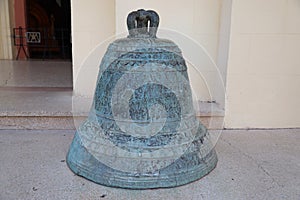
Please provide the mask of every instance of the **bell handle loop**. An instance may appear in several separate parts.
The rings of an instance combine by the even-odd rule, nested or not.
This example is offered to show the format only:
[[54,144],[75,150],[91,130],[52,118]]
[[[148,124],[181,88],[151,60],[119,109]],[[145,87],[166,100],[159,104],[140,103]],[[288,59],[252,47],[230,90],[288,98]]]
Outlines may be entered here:
[[128,15],[127,20],[127,25],[129,33],[129,37],[137,37],[143,35],[145,35],[152,38],[156,38],[156,35],[159,23],[159,16],[156,12],[152,10],[148,10],[146,11],[142,9],[140,9],[140,10],[132,12]]

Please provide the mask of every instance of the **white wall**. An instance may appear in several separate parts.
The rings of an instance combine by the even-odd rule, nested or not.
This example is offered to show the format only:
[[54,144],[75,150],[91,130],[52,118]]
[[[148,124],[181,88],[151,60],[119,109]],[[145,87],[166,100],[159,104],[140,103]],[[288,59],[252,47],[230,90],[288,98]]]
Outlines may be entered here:
[[215,85],[215,95],[216,101],[220,103],[222,108],[225,108],[225,100],[226,96],[222,93],[220,91],[223,87],[225,91],[226,89],[227,67],[228,62],[229,48],[230,44],[231,16],[232,0],[223,0],[222,3],[221,10],[220,23],[219,44],[218,51],[217,64],[220,74],[218,75],[222,77],[222,82]]
[[[72,34],[73,56],[73,78],[74,92],[78,95],[89,95],[94,92],[94,87],[96,84],[96,80],[98,72],[99,67],[99,63],[95,62],[91,64],[85,64],[83,68],[81,67],[85,60],[90,54],[94,48],[108,38],[115,34],[115,2],[112,0],[71,0],[72,24]],[[101,59],[102,55],[100,53],[97,58]]]
[[228,64],[227,85],[227,90],[228,98],[226,107],[225,126],[231,128],[271,128],[300,127],[300,105],[299,107],[300,98],[300,1],[298,0],[233,0],[232,8],[231,35]]

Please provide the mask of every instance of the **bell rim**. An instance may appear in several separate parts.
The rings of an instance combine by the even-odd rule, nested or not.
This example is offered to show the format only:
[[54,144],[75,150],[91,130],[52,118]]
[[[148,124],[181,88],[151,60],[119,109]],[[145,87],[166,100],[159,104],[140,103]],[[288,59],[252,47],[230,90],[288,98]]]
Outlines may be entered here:
[[[197,181],[206,176],[210,173],[216,168],[218,161],[216,150],[213,148],[205,157],[201,159],[201,164],[197,165],[196,167],[187,169],[186,172],[180,173],[175,172],[161,176],[152,175],[144,176],[128,176],[128,173],[119,173],[117,174],[106,171],[102,171],[102,173],[95,173],[95,171],[91,171],[88,166],[81,165],[74,162],[72,160],[70,152],[72,149],[71,147],[68,153],[66,161],[67,165],[72,172],[79,176],[98,184],[109,187],[118,188],[139,190],[148,189],[171,188],[181,186]],[[103,163],[100,164],[104,165]]]

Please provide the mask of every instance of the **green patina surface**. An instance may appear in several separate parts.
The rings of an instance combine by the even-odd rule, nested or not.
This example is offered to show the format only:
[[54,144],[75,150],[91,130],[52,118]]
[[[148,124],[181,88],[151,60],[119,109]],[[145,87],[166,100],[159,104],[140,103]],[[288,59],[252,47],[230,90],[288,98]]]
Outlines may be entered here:
[[[129,37],[114,41],[108,48],[101,62],[93,103],[89,116],[77,131],[67,157],[67,163],[73,172],[97,183],[109,186],[136,189],[140,189],[179,186],[196,180],[207,174],[216,166],[217,158],[206,129],[196,118],[193,106],[191,89],[189,83],[186,64],[177,45],[170,40],[158,39],[156,35],[159,19],[157,14],[153,11],[140,10],[129,14],[128,19]],[[148,20],[150,25],[148,29]]]

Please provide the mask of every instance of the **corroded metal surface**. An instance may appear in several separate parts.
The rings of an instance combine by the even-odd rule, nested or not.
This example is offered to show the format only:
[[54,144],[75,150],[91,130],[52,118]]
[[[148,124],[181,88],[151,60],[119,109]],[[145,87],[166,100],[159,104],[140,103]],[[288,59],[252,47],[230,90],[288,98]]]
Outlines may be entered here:
[[153,11],[140,10],[130,13],[127,20],[129,32],[129,37],[114,41],[108,48],[101,62],[93,104],[87,119],[78,129],[70,148],[67,158],[67,162],[72,171],[79,175],[98,183],[109,186],[138,189],[179,186],[198,179],[209,173],[216,166],[217,157],[210,140],[207,130],[197,119],[193,107],[191,90],[188,77],[186,64],[177,45],[168,40],[155,38],[159,20],[158,15]]

